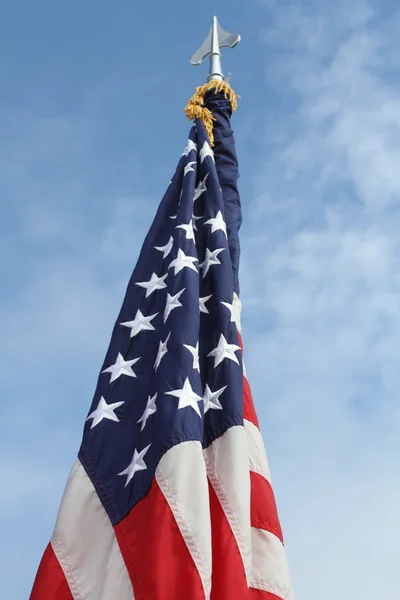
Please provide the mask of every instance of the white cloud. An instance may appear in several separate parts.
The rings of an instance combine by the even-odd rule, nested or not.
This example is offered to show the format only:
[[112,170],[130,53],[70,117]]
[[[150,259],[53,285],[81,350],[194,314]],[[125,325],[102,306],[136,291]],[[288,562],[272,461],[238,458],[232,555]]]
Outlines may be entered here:
[[[247,366],[253,385],[270,456],[282,518],[287,537],[296,597],[300,600],[391,597],[395,594],[396,540],[400,533],[400,522],[394,505],[400,489],[396,476],[400,455],[400,423],[398,406],[400,327],[400,209],[400,114],[399,87],[392,70],[396,66],[399,46],[388,18],[367,2],[335,3],[316,1],[308,3],[269,3],[266,32],[262,35],[268,61],[267,82],[283,103],[269,108],[265,156],[244,231],[242,282],[244,305],[244,334],[249,333]],[[251,261],[256,252],[259,258],[256,271]]]

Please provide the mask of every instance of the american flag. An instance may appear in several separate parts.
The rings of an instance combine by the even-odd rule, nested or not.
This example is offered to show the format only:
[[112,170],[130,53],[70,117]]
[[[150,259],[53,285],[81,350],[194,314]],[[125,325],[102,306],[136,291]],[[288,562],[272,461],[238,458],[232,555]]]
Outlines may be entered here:
[[216,117],[214,152],[202,122],[196,119],[182,156],[145,241],[116,322],[85,425],[82,444],[65,489],[52,538],[40,563],[30,600],[292,600],[292,594],[286,558],[263,442],[243,365],[238,284],[240,205],[237,189],[238,168],[232,131],[230,127],[231,106],[223,94],[210,92],[205,102]]

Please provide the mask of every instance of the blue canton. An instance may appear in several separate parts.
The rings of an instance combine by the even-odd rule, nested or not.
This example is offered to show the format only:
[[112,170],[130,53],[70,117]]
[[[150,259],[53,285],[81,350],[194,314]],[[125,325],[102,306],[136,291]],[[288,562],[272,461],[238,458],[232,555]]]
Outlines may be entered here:
[[116,322],[85,426],[79,457],[113,523],[117,524],[149,492],[159,460],[173,445],[194,439],[206,447],[230,427],[243,424],[243,370],[237,330],[232,315],[234,277],[225,222],[224,202],[212,151],[202,122],[197,120],[191,130],[188,143],[146,238],[136,267],[130,280],[120,313]]

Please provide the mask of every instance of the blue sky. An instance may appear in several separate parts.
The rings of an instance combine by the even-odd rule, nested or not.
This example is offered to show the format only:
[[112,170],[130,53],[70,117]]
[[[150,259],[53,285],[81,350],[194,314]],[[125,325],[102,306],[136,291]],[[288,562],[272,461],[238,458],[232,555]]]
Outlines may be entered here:
[[0,597],[15,600],[27,599],[40,556],[50,538],[67,475],[75,457],[97,376],[130,273],[147,229],[184,146],[189,126],[182,111],[195,86],[205,81],[206,67],[192,68],[188,61],[205,36],[215,12],[224,28],[242,33],[241,46],[224,54],[224,71],[233,73],[232,85],[242,97],[234,122],[241,173],[240,185],[244,214],[241,279],[246,362],[272,470],[297,600],[373,599],[394,597],[400,527],[399,497],[400,419],[399,403],[400,293],[400,149],[399,10],[392,1],[270,0],[136,3],[118,0],[61,3],[17,0],[1,3],[0,40],[0,199],[2,206],[0,226],[0,384],[2,389],[0,440],[2,494],[0,498],[1,564]]

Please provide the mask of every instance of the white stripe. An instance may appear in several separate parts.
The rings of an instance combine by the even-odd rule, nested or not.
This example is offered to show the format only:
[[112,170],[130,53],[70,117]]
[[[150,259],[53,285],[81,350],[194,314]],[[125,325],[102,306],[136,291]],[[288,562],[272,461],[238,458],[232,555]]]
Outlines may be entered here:
[[214,489],[236,540],[240,552],[247,578],[250,574],[251,555],[250,510],[250,479],[248,451],[245,431],[242,426],[234,426],[229,429],[220,437],[213,442],[204,452],[207,468],[207,474]]
[[261,433],[257,426],[248,420],[244,420],[244,430],[245,428],[249,456],[250,470],[262,476],[271,484],[271,477],[264,445]]
[[233,295],[233,304],[232,302],[233,308],[233,314],[236,324],[237,328],[240,333],[241,329],[241,302],[239,298],[235,292]]
[[242,359],[242,364],[243,370],[243,374],[247,381],[248,381],[247,378],[247,373],[245,363],[243,357]]
[[272,593],[285,600],[293,600],[293,595],[285,549],[279,539],[273,534],[264,530],[252,528],[251,538],[252,548],[252,569],[249,587]]
[[207,474],[203,454],[202,445],[196,441],[189,441],[180,443],[167,451],[161,459],[156,470],[156,480],[169,505],[201,578],[206,600],[210,598],[211,588],[212,555],[211,550],[211,528]]
[[120,600],[134,600],[132,585],[110,520],[94,488],[81,463],[77,460],[72,469],[65,489],[51,543],[58,560],[63,570],[74,600],[109,600],[114,597]]

